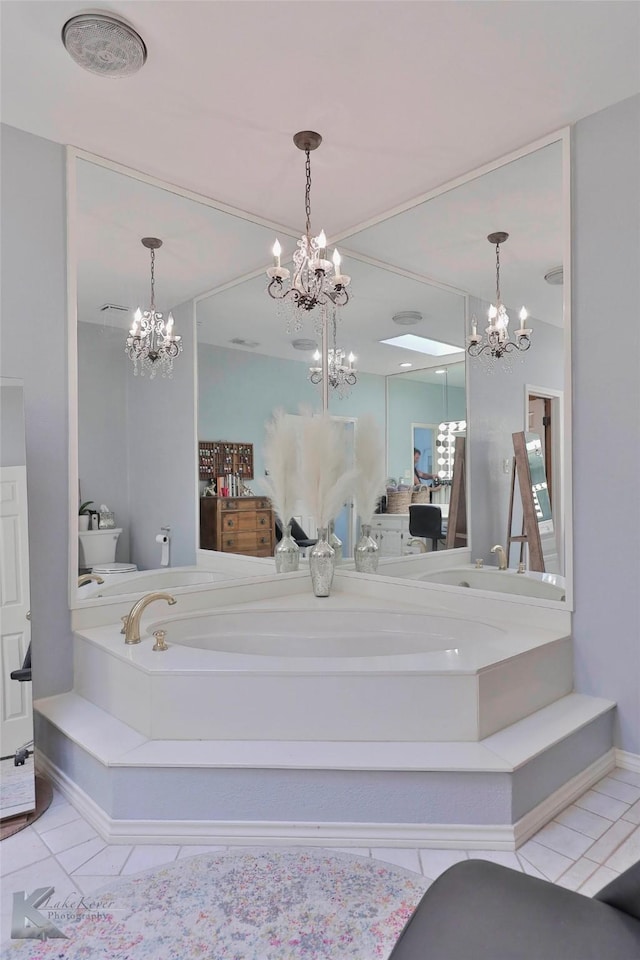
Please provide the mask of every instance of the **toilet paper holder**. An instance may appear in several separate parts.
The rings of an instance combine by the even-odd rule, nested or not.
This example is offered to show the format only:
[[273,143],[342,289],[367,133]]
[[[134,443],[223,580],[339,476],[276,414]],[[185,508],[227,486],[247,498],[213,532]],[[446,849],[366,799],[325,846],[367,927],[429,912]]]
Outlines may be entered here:
[[155,538],[156,542],[162,545],[160,566],[169,566],[169,554],[170,532],[171,527],[161,527],[161,531]]

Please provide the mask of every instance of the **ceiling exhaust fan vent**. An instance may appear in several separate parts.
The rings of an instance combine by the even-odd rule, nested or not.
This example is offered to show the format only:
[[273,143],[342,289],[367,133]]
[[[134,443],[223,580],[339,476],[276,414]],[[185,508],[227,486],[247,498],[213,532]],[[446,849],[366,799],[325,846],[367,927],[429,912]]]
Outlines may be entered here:
[[130,76],[140,70],[147,58],[147,50],[143,40],[136,31],[122,20],[100,14],[82,14],[72,18],[65,23],[62,29],[62,41],[69,54],[78,65],[90,72],[104,77],[119,78]]

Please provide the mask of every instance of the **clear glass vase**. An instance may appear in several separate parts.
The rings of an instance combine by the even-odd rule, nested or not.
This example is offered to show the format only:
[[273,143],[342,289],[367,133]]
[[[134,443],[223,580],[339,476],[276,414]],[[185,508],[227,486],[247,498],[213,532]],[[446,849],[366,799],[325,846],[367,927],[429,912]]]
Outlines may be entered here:
[[361,536],[357,543],[354,551],[355,567],[356,571],[366,573],[375,573],[378,567],[379,553],[378,545],[371,536],[371,524],[361,524]]
[[328,541],[331,547],[333,548],[335,555],[334,565],[338,565],[343,559],[343,543],[335,533],[335,523],[333,520],[329,525],[329,532]]
[[327,538],[327,528],[318,528],[318,541],[309,549],[309,565],[314,595],[318,597],[324,597],[329,596],[335,568],[335,554]]
[[274,552],[276,571],[278,573],[285,573],[294,572],[299,569],[300,553],[300,548],[291,535],[291,525],[287,524],[284,528],[283,536],[276,546]]

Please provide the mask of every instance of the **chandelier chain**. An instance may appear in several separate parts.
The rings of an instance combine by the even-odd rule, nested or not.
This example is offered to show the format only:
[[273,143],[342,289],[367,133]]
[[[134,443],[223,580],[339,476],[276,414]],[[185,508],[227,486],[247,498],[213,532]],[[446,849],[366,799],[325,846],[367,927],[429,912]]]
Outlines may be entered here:
[[305,167],[306,176],[305,197],[306,227],[306,233],[307,237],[310,237],[311,205],[310,201],[311,183],[311,171],[310,150],[306,148],[305,153],[306,158]]
[[500,278],[500,245],[499,242],[496,246],[496,293],[497,303],[501,303]]
[[150,305],[151,311],[155,311],[155,250],[151,249],[150,253],[151,263],[151,290]]

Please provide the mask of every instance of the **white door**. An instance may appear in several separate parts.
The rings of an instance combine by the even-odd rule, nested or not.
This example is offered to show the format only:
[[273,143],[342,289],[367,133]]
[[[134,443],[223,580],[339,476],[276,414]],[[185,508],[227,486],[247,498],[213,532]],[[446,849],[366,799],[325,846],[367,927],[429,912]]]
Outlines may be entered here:
[[7,757],[33,739],[32,698],[32,686],[30,682],[21,682],[11,679],[10,672],[22,666],[30,641],[30,624],[27,618],[30,604],[26,466],[0,467],[0,611],[1,615],[0,704],[0,756]]

